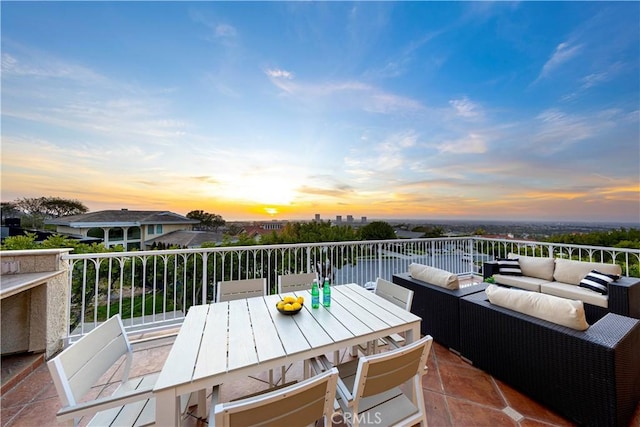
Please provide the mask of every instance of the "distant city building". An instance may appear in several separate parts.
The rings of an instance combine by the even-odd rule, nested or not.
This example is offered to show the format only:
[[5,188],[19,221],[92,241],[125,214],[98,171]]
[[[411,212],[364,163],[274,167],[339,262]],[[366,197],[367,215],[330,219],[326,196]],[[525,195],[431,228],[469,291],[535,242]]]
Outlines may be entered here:
[[336,218],[336,222],[337,224],[341,224],[342,222],[342,217],[341,215],[337,215]]
[[321,218],[320,214],[315,214],[315,218],[314,218],[316,222],[318,222],[322,219]]
[[349,224],[353,223],[353,215],[347,215],[347,223]]
[[366,216],[362,216],[361,218],[361,222],[364,223],[368,222],[367,221],[367,217]]

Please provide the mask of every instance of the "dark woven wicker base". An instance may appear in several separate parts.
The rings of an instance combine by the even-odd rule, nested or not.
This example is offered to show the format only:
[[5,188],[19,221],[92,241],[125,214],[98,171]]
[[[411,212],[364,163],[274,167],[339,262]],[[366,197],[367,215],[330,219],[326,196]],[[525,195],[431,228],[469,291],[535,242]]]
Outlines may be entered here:
[[640,399],[640,321],[629,317],[608,313],[585,331],[578,331],[490,304],[483,292],[463,297],[460,303],[460,335],[461,355],[470,361],[476,366],[579,424],[610,426],[627,426]]
[[486,290],[487,283],[482,283],[455,290],[447,289],[412,278],[408,273],[393,274],[392,282],[414,291],[411,312],[422,318],[421,331],[422,335],[430,335],[439,343],[457,352],[460,352],[460,340],[459,309],[460,299],[464,296]]

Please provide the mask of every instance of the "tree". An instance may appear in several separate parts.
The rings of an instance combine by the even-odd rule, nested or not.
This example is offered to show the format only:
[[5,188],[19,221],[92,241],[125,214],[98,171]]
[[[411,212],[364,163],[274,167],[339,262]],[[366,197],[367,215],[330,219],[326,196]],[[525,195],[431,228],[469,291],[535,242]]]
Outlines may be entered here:
[[70,199],[65,199],[57,197],[40,197],[36,198],[23,198],[19,199],[14,202],[17,209],[23,212],[27,217],[23,224],[28,224],[34,228],[43,228],[45,219],[56,218],[64,216],[80,214],[88,212],[88,208],[79,201]]
[[443,236],[444,230],[439,226],[434,226],[427,225],[415,227],[412,231],[417,232],[423,232],[423,238],[438,238]]
[[395,239],[396,235],[394,230],[392,226],[388,223],[383,221],[375,221],[368,224],[360,229],[360,235],[363,240],[378,240]]
[[206,230],[212,230],[216,231],[220,227],[225,225],[226,221],[220,215],[216,214],[207,213],[202,210],[194,210],[189,212],[186,216],[187,218],[200,221],[200,225],[198,228]]
[[51,217],[56,218],[65,216],[83,214],[88,212],[88,208],[78,200],[66,199],[55,197],[45,198],[43,205],[45,213]]

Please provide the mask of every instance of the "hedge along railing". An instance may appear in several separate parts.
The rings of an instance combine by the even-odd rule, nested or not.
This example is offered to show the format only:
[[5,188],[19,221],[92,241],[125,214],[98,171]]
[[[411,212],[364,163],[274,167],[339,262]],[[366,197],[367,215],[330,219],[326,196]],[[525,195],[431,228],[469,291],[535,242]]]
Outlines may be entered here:
[[556,256],[600,262],[616,262],[621,264],[624,273],[636,271],[640,258],[640,250],[592,247],[523,241],[462,237],[452,238],[316,243],[281,245],[266,245],[149,251],[117,252],[89,254],[70,254],[63,257],[69,261],[71,298],[68,316],[68,342],[78,338],[112,315],[119,312],[129,332],[145,332],[177,326],[181,323],[189,307],[213,301],[218,281],[251,278],[266,278],[270,294],[275,292],[278,274],[320,271],[320,276],[329,275],[334,284],[355,283],[363,285],[380,277],[390,280],[394,273],[407,271],[410,263],[414,262],[434,266],[463,276],[482,273],[482,262],[505,256],[510,252],[538,256]]

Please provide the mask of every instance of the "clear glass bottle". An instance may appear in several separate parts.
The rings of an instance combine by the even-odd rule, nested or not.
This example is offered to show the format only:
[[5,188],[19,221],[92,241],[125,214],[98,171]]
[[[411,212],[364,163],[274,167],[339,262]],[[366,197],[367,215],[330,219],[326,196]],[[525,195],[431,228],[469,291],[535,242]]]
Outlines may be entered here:
[[323,305],[326,307],[330,307],[331,301],[331,290],[329,281],[328,277],[325,277],[324,281],[323,290]]
[[313,282],[311,291],[312,299],[312,308],[319,308],[320,302],[320,295],[318,283],[317,279],[314,279]]

